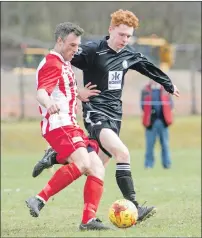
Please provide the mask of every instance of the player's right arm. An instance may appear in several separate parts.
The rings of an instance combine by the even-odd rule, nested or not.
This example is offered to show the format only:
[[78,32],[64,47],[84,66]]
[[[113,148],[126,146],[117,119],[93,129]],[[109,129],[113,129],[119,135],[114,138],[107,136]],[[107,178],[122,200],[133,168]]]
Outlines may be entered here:
[[40,104],[46,108],[49,114],[52,114],[59,113],[59,109],[60,110],[58,105],[50,98],[46,90],[44,89],[41,89],[37,90],[37,100]]
[[52,114],[60,112],[59,111],[59,107],[50,96],[54,89],[61,76],[61,71],[58,67],[53,65],[49,65],[48,63],[45,63],[43,67],[38,71],[37,78],[37,100],[42,106],[46,108],[49,114]]

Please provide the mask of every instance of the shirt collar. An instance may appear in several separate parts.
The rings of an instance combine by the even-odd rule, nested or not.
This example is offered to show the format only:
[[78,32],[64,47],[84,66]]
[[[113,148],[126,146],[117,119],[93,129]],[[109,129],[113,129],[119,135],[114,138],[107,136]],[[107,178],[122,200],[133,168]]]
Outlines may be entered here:
[[109,38],[108,34],[107,36],[103,37],[105,38],[103,39],[107,41]]
[[108,45],[107,39],[108,41],[109,37],[110,36],[105,36],[103,39],[105,47],[109,49],[111,49]]
[[53,50],[52,51],[51,49],[50,54],[57,56],[63,63],[68,64],[69,62],[70,61],[65,61],[62,55],[58,53]]
[[105,42],[105,46],[109,49],[117,53],[119,53],[124,50],[125,50],[126,47],[125,47],[118,51],[118,52],[109,47],[107,40],[110,38],[108,35],[103,38],[103,39]]

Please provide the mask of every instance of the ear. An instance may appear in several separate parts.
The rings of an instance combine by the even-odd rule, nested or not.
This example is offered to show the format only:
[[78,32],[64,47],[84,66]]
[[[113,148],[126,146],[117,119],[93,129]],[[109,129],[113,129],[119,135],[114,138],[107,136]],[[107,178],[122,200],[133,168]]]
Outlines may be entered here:
[[110,25],[108,30],[110,34],[110,32],[114,29],[114,27]]
[[61,37],[58,37],[57,42],[59,44],[61,44],[63,41]]

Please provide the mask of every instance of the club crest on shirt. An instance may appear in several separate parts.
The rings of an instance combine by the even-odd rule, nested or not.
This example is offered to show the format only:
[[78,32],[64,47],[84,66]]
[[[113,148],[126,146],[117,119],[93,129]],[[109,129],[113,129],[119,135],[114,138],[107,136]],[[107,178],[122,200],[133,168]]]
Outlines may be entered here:
[[122,63],[123,68],[126,69],[128,68],[128,64],[127,60],[124,60]]

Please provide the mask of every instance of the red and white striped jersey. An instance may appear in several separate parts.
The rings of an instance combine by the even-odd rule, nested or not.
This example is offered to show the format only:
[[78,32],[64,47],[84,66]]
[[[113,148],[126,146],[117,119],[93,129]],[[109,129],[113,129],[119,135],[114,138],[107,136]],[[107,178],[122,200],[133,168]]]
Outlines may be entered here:
[[46,108],[39,104],[39,109],[42,116],[41,127],[43,135],[52,130],[60,127],[69,125],[78,126],[76,119],[77,101],[77,87],[74,73],[70,62],[64,60],[62,56],[54,51],[50,51],[50,53],[42,60],[37,69],[36,77],[37,85],[37,89],[45,89],[50,97],[54,100],[55,103],[59,106],[60,110],[59,114],[55,114],[51,115],[48,113]]

